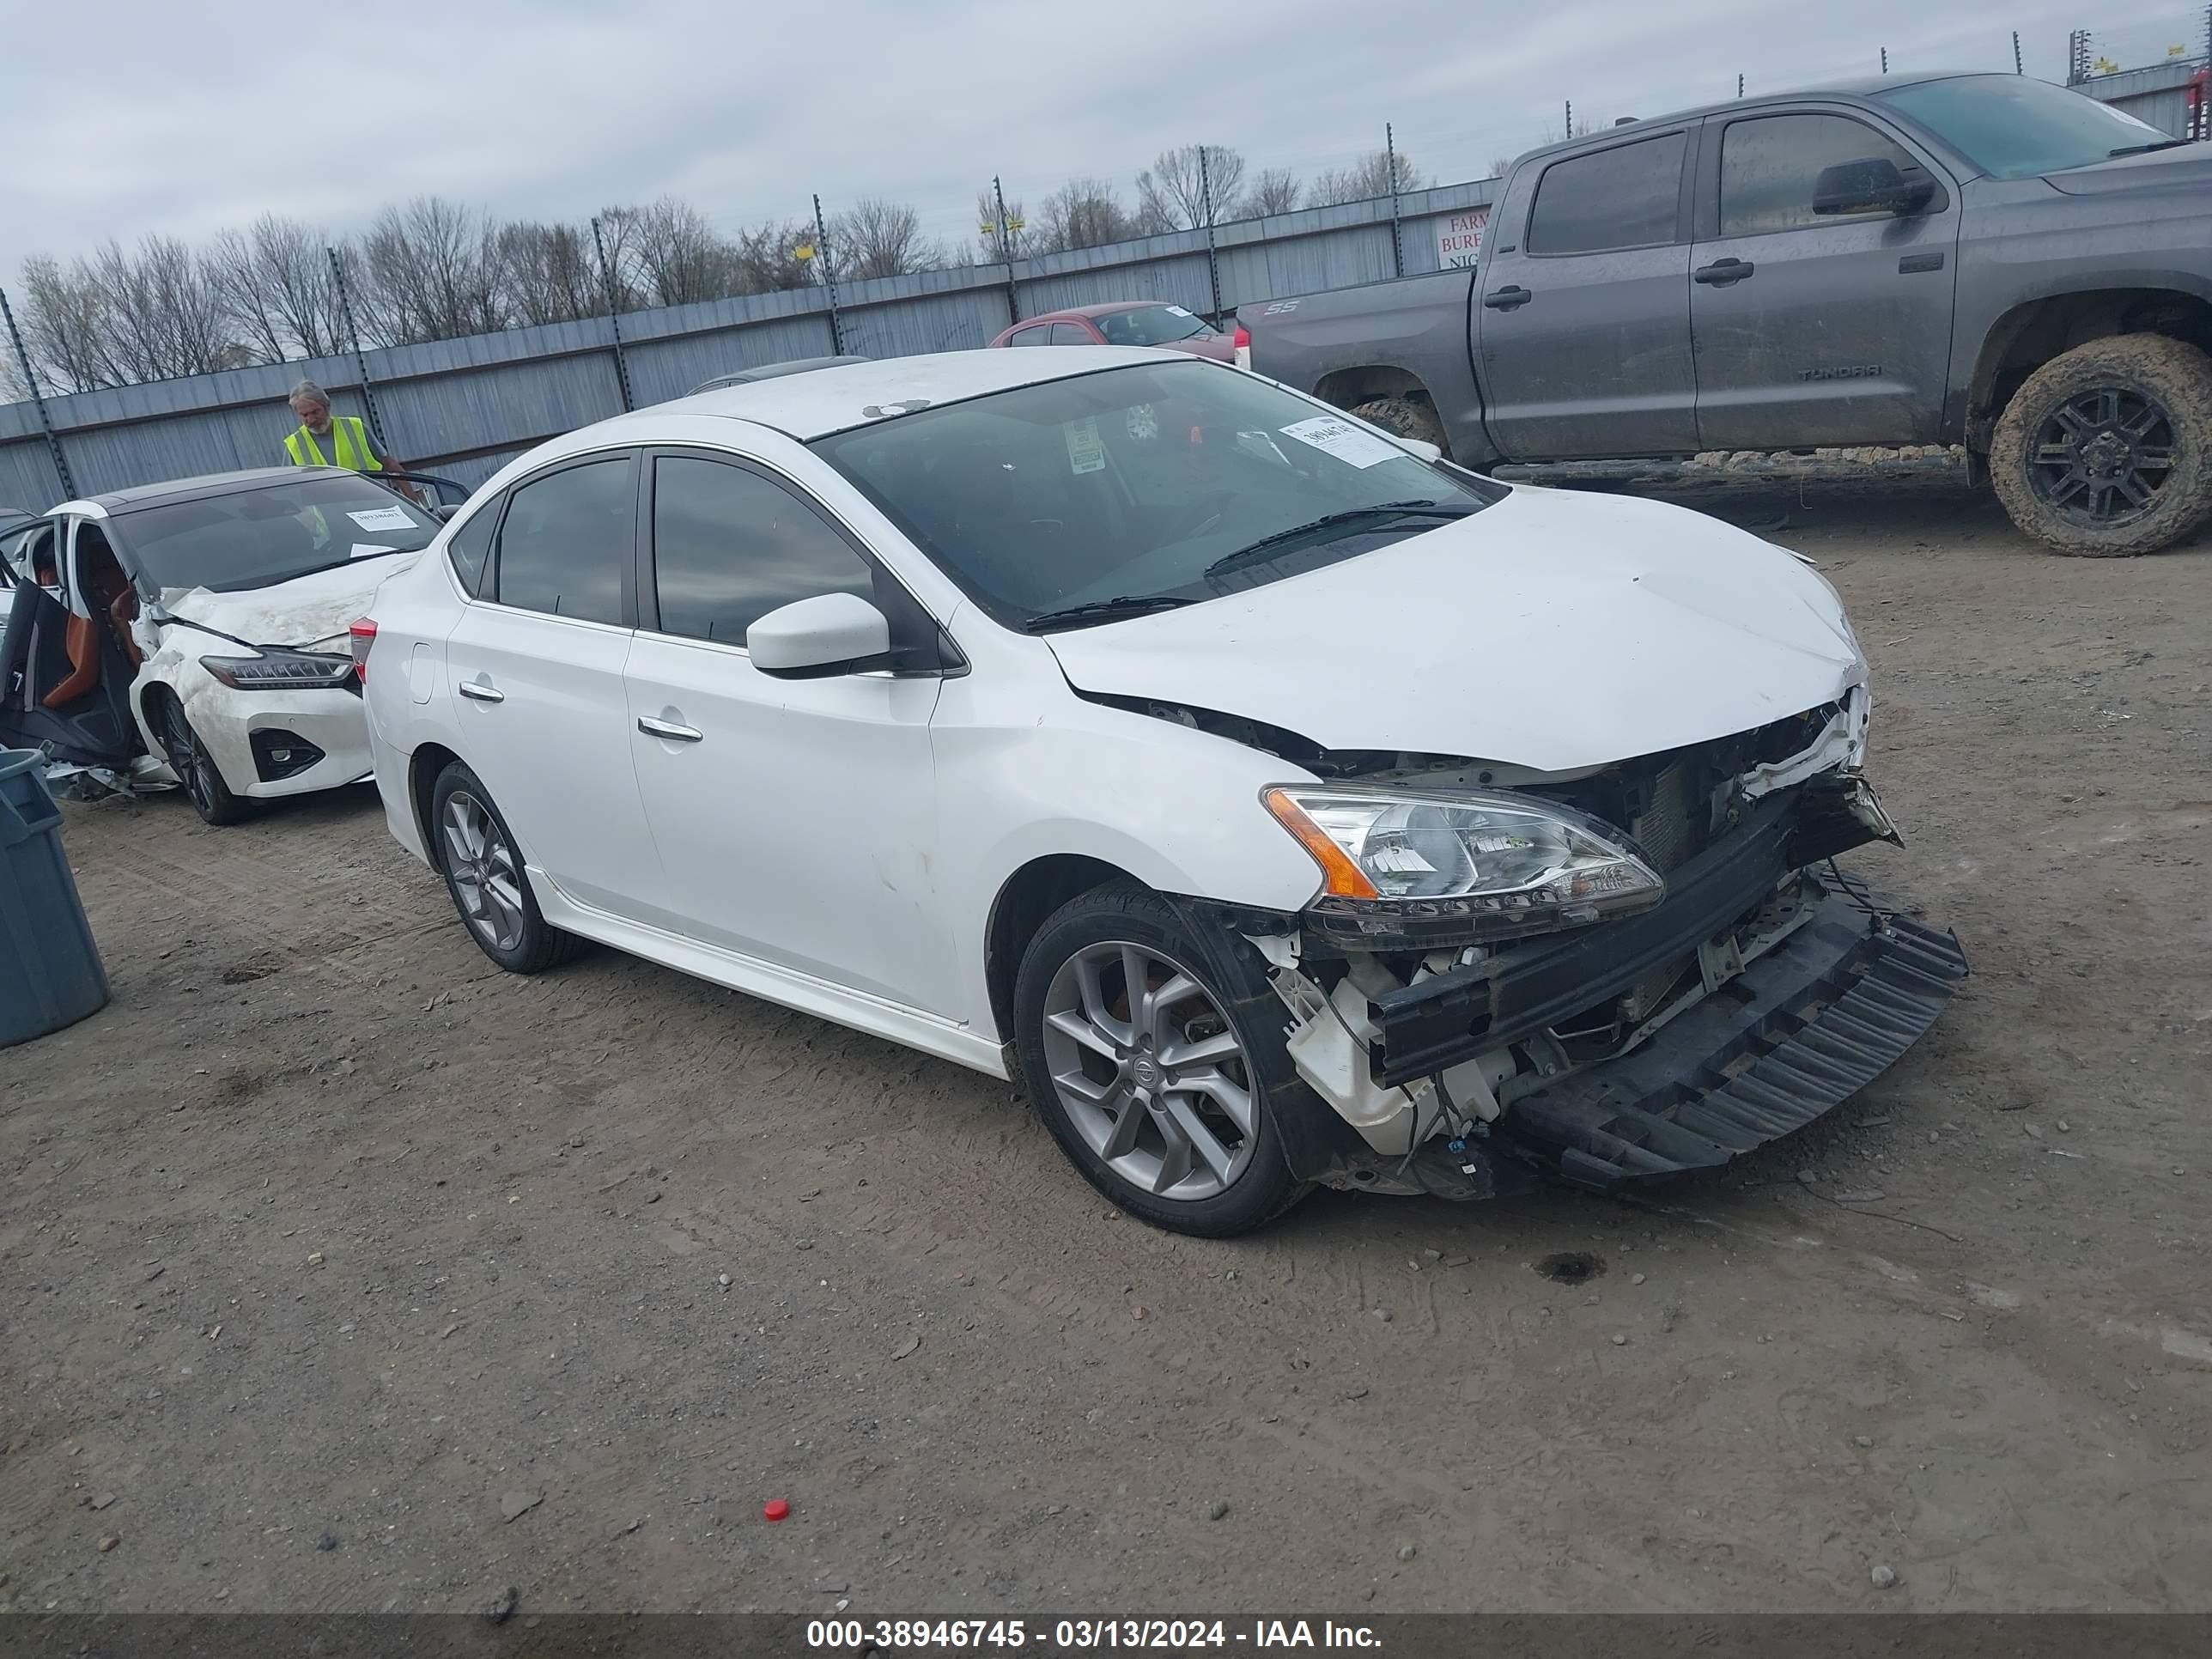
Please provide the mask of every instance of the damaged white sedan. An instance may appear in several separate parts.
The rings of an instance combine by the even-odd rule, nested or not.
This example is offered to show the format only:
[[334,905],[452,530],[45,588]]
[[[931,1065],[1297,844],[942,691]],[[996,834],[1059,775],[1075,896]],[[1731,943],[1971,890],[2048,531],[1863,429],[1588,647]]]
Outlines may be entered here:
[[[55,765],[120,793],[179,787],[210,824],[236,823],[257,799],[304,793],[357,781],[369,774],[367,733],[346,629],[384,578],[422,552],[439,528],[440,516],[367,477],[337,469],[283,467],[191,478],[66,501],[40,518],[0,523],[0,552],[12,579],[8,625],[0,637],[0,747],[45,749]],[[459,498],[461,487],[442,479],[413,480]]]
[[1706,517],[1650,502],[1502,486],[1246,373],[1141,351],[1073,349],[845,365],[665,404],[573,434],[510,464],[356,627],[380,780],[394,835],[442,872],[465,925],[495,962],[531,973],[593,939],[1023,1084],[1070,1158],[1114,1202],[1165,1228],[1224,1236],[1262,1224],[1315,1185],[1475,1199],[1550,1178],[1596,1187],[1714,1165],[1808,1123],[1878,1075],[1930,1025],[1966,969],[1955,940],[1887,909],[1832,859],[1893,832],[1862,773],[1869,709],[1865,663],[1833,589],[1799,558]]

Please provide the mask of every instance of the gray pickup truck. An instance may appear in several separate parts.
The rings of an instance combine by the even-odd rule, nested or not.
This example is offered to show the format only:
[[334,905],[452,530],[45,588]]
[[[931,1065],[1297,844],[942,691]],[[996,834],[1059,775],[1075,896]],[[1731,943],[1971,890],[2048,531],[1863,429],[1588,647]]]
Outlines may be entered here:
[[2187,145],[2082,94],[2020,76],[1976,75],[1875,83],[1745,100],[1618,126],[1523,155],[1505,177],[1475,266],[1242,307],[1252,368],[1475,467],[1867,446],[1961,444],[2020,527],[2062,553],[2107,556],[2151,552],[2191,533],[2212,512],[2212,145]]

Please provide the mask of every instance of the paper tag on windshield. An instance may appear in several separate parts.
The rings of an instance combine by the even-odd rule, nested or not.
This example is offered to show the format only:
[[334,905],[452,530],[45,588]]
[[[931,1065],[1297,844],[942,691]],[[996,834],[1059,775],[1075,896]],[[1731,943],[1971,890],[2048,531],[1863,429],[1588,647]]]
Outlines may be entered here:
[[1078,421],[1063,423],[1063,430],[1072,472],[1079,475],[1102,471],[1106,465],[1096,416],[1088,416]]
[[349,557],[356,559],[388,553],[395,550],[390,547],[381,544],[355,543],[350,547]]
[[391,507],[349,512],[346,516],[360,528],[365,531],[408,530],[414,527],[414,521],[404,508]]
[[1407,459],[1406,452],[1337,416],[1319,416],[1280,428],[1281,434],[1332,455],[1355,468],[1363,469],[1392,459]]
[[1187,309],[1179,306],[1171,304],[1165,307],[1172,314],[1186,318],[1193,316],[1192,313]]

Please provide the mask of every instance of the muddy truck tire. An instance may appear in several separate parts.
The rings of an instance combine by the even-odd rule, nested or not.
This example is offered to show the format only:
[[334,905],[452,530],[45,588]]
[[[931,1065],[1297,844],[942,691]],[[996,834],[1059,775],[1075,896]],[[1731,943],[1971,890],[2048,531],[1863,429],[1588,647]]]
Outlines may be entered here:
[[2155,552],[2189,535],[2212,516],[2212,359],[2193,344],[2162,336],[2132,333],[2088,342],[2045,363],[2015,392],[1996,425],[1990,458],[1992,486],[2016,526],[2057,553],[2080,556],[2130,556]]
[[1450,448],[1443,427],[1433,409],[1422,402],[1403,398],[1384,398],[1366,402],[1354,407],[1349,411],[1359,418],[1402,437],[1434,445],[1449,459]]

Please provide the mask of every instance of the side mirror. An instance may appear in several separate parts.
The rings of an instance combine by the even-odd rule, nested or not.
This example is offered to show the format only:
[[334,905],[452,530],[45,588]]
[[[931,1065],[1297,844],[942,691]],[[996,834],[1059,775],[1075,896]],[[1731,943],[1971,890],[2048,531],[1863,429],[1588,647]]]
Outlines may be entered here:
[[1905,217],[1924,210],[1935,194],[1935,181],[1916,166],[1909,176],[1887,158],[1866,158],[1824,167],[1817,176],[1812,209],[1817,216],[1884,212]]
[[441,502],[433,505],[427,509],[432,517],[441,522],[450,521],[459,512],[464,502]]
[[754,668],[768,675],[795,678],[833,677],[878,665],[890,652],[888,619],[872,603],[848,592],[819,595],[786,605],[757,619],[747,629],[745,641]]

